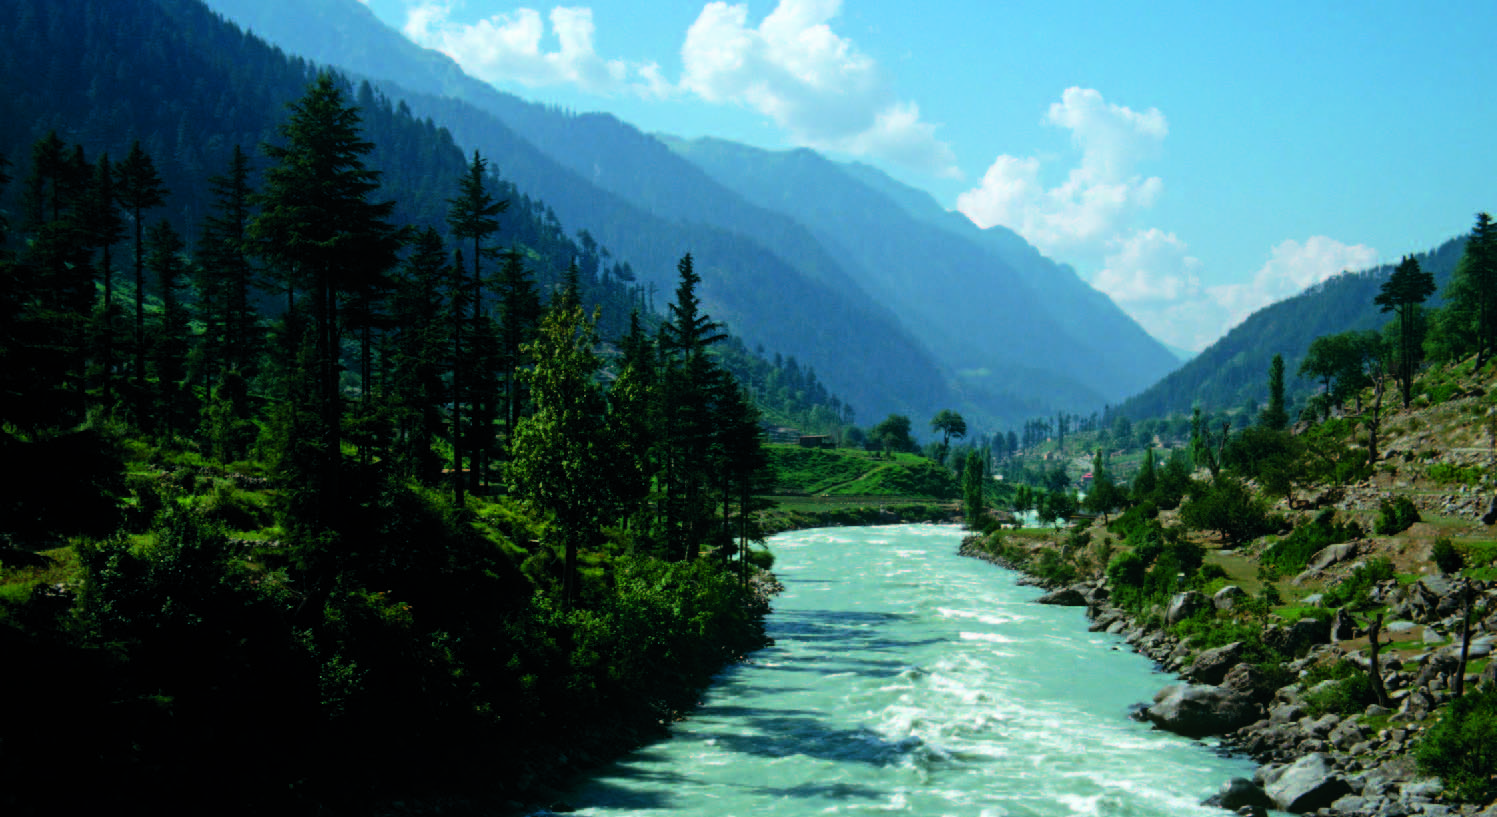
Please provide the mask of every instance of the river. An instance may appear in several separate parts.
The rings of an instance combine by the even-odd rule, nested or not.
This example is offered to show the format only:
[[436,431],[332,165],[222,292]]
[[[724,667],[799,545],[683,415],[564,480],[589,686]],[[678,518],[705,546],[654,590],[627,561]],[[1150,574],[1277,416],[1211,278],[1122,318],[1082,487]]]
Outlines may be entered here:
[[671,736],[601,769],[565,795],[582,815],[712,817],[768,815],[961,815],[1015,817],[1031,815],[1224,815],[1196,804],[1232,776],[1251,776],[1251,760],[1221,756],[1204,744],[1157,731],[1126,717],[1129,705],[1149,700],[1169,680],[1114,636],[1087,632],[1083,610],[1033,604],[1040,590],[1015,584],[1013,573],[955,554],[963,531],[953,526],[905,525],[791,532],[770,540],[785,593],[777,597],[766,627],[776,643],[721,674],[692,716],[672,728]]

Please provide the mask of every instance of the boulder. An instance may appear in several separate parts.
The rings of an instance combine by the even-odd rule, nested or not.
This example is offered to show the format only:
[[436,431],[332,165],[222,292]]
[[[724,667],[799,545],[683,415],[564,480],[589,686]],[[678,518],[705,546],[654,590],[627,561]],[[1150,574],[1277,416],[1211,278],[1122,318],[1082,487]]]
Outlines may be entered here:
[[1219,610],[1231,609],[1242,600],[1248,598],[1248,594],[1241,587],[1234,585],[1227,585],[1216,592],[1212,597],[1213,605]]
[[1171,600],[1165,616],[1167,626],[1172,626],[1181,622],[1202,611],[1209,609],[1214,609],[1214,605],[1201,593],[1194,591],[1186,591],[1175,595]]
[[1206,799],[1201,805],[1213,806],[1229,810],[1236,811],[1244,807],[1272,808],[1274,803],[1264,790],[1250,780],[1243,778],[1233,778],[1224,784],[1218,793]]
[[1333,544],[1323,548],[1312,556],[1308,566],[1312,570],[1323,570],[1330,566],[1346,560],[1356,555],[1358,549],[1355,543]]
[[1265,705],[1272,701],[1278,689],[1274,680],[1255,664],[1241,662],[1230,668],[1219,685],[1231,694],[1241,697],[1256,704]]
[[1214,685],[1220,684],[1230,670],[1242,661],[1243,643],[1239,641],[1201,652],[1184,674],[1186,678],[1197,683]]
[[1042,596],[1036,601],[1041,604],[1078,607],[1087,605],[1086,595],[1082,587],[1078,585],[1073,585],[1068,587],[1057,589]]
[[1480,517],[1480,522],[1485,525],[1492,525],[1497,524],[1497,496],[1494,496],[1489,502],[1487,509]]
[[1266,791],[1278,809],[1297,814],[1302,814],[1329,806],[1340,798],[1354,792],[1346,779],[1336,772],[1325,755],[1320,753],[1310,753],[1295,762],[1274,772],[1266,787]]
[[1193,684],[1185,684],[1168,688],[1145,713],[1157,728],[1194,738],[1224,734],[1255,722],[1260,717],[1260,707],[1244,697],[1216,686]]

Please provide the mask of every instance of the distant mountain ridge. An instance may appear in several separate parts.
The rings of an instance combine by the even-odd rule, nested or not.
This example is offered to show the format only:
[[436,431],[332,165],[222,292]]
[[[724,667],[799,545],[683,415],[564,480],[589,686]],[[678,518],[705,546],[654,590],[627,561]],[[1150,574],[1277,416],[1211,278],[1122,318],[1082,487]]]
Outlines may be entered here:
[[[958,408],[978,427],[1001,427],[1058,409],[1089,411],[1139,391],[1179,362],[1103,295],[1004,229],[983,231],[923,194],[863,165],[838,165],[806,150],[780,154],[722,143],[713,150],[738,150],[759,169],[799,161],[795,172],[745,180],[695,149],[647,135],[607,114],[572,115],[508,95],[464,74],[449,58],[413,45],[354,0],[207,0],[210,6],[288,50],[378,80],[385,91],[450,130],[461,145],[481,150],[508,180],[543,197],[565,224],[586,229],[635,269],[641,280],[663,289],[673,286],[674,260],[689,249],[696,256],[708,310],[748,341],[808,362],[827,385],[857,407],[865,424],[895,410],[921,420],[943,407]],[[781,194],[803,170],[816,173],[788,203]]]
[[[1231,409],[1266,403],[1268,370],[1274,354],[1283,355],[1287,374],[1286,391],[1292,403],[1301,404],[1320,385],[1294,375],[1314,339],[1326,334],[1382,328],[1392,317],[1379,311],[1373,300],[1397,264],[1386,264],[1369,270],[1346,272],[1316,284],[1297,295],[1258,310],[1201,353],[1151,387],[1122,403],[1116,411],[1135,420],[1190,412],[1196,404],[1207,410]],[[1424,271],[1433,273],[1438,291],[1424,306],[1433,308],[1443,304],[1443,293],[1465,249],[1466,236],[1460,236],[1416,257]]]

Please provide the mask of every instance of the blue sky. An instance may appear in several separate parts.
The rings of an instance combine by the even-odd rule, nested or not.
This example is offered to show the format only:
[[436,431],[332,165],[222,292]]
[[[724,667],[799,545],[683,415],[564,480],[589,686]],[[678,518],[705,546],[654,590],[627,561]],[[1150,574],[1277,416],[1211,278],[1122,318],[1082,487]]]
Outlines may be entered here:
[[727,138],[771,149],[811,146],[837,158],[870,162],[982,224],[1005,224],[1106,292],[1156,337],[1182,348],[1201,349],[1255,309],[1346,268],[1359,269],[1431,247],[1470,228],[1476,211],[1497,208],[1497,94],[1496,3],[1268,2],[996,2],[880,0],[758,0],[739,2],[593,0],[585,5],[521,5],[495,0],[367,0],[375,14],[416,41],[452,55],[468,72],[524,97],[583,111],[608,111],[646,131]]

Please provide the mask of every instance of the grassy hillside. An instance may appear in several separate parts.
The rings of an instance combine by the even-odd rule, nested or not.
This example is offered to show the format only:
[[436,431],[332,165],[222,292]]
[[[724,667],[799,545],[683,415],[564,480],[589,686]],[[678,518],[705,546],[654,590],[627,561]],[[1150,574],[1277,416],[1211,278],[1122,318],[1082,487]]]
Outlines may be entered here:
[[889,457],[852,449],[807,449],[789,445],[775,445],[768,448],[777,475],[775,494],[787,496],[848,497],[900,497],[910,499],[953,500],[961,494],[955,477],[948,468],[914,454],[895,454]]

